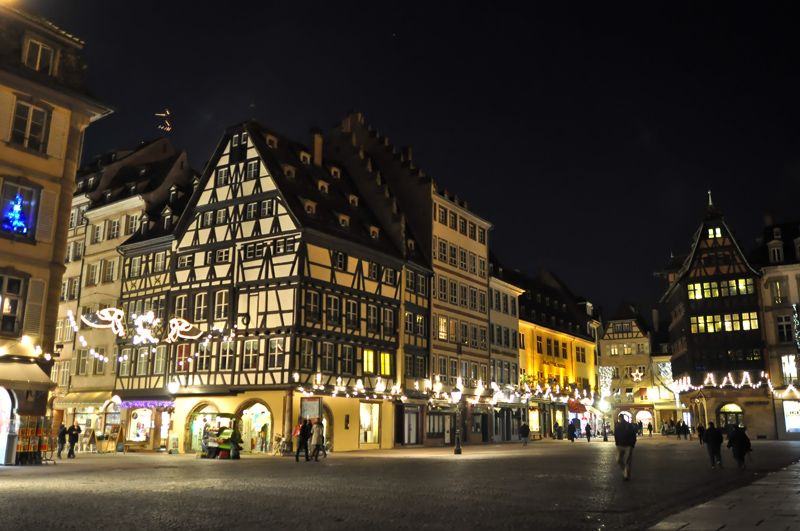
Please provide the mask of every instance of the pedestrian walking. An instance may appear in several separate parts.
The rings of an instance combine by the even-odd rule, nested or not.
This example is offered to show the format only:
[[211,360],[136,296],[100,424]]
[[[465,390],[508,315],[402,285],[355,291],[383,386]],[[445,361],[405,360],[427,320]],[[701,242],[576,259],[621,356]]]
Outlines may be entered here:
[[58,459],[62,459],[61,455],[64,448],[66,444],[67,430],[65,423],[61,422],[57,435],[58,439],[58,448],[57,455]]
[[614,428],[614,433],[616,449],[616,461],[622,472],[623,480],[628,481],[630,480],[632,461],[632,453],[636,443],[636,428],[628,422],[623,414],[620,414]]
[[643,432],[644,428],[643,423],[642,421],[638,421],[637,425],[638,431],[637,429],[637,433],[639,436],[643,436]]
[[684,437],[684,441],[689,439],[691,434],[690,431],[689,425],[684,421],[682,421],[682,429]]
[[520,428],[519,432],[520,436],[521,437],[523,442],[523,446],[527,446],[530,433],[530,428],[524,421]]
[[715,426],[713,422],[709,422],[708,427],[705,432],[704,439],[711,461],[711,468],[715,469],[717,464],[722,469],[721,454],[721,446],[723,441],[723,437],[720,431]]
[[576,437],[575,428],[574,424],[570,422],[568,426],[568,439],[570,442],[574,442]]
[[585,428],[585,433],[587,440],[589,443],[592,435],[592,431],[591,427],[589,423],[588,422]]
[[66,433],[67,433],[69,445],[70,445],[67,458],[75,458],[74,449],[79,440],[79,434],[81,433],[81,429],[79,425],[77,420],[75,420],[70,428],[67,429]]
[[308,444],[311,433],[311,428],[310,424],[308,420],[304,419],[302,422],[297,438],[298,438],[298,444],[296,454],[296,461],[299,462],[299,458],[301,450],[304,450],[305,454],[305,460],[310,461]]
[[698,437],[700,441],[700,445],[703,446],[704,444],[704,435],[706,430],[705,429],[704,425],[701,423],[696,427],[696,431],[698,435]]
[[652,422],[648,422],[647,429],[648,429],[649,437],[652,437],[653,429],[653,427]]
[[232,432],[228,442],[230,447],[230,459],[240,459],[241,444],[243,441],[241,434],[238,430],[235,422],[234,421]]
[[661,432],[662,436],[668,436],[668,433],[666,421],[663,421],[662,419],[662,423]]
[[318,462],[318,458],[321,451],[324,439],[324,427],[322,423],[322,419],[318,418],[312,427],[311,443],[314,448],[312,452],[311,456],[314,460]]
[[746,467],[745,462],[745,458],[751,450],[751,442],[746,433],[746,428],[737,426],[734,430],[728,443],[727,447],[732,449],[733,458],[737,463],[739,468],[743,471]]

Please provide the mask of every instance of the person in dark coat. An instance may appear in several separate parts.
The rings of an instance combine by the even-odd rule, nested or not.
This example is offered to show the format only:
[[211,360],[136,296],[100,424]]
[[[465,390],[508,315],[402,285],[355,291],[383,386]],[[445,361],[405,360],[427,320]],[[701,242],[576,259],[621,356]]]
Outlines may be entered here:
[[653,430],[653,426],[651,422],[648,422],[647,429],[648,429],[649,437],[652,437]]
[[527,446],[530,433],[530,429],[527,423],[523,423],[520,428],[519,432],[520,436],[521,437],[523,442],[523,446]]
[[305,454],[305,460],[308,461],[310,460],[309,452],[308,443],[311,433],[311,426],[308,420],[304,419],[301,426],[300,432],[298,436],[298,444],[296,454],[296,461],[299,462],[299,458],[301,450],[304,450]]
[[704,443],[704,435],[706,430],[703,424],[698,424],[698,425],[696,429],[700,443],[701,447]]
[[740,469],[742,470],[746,469],[745,460],[747,453],[751,451],[751,443],[749,437],[747,436],[745,428],[737,426],[732,433],[731,437],[727,445],[727,447],[732,449],[733,458],[737,463]]
[[576,437],[575,430],[575,425],[570,422],[568,425],[568,439],[570,442],[574,442]]
[[81,429],[76,419],[73,424],[66,432],[68,437],[68,441],[70,445],[67,458],[75,458],[74,449],[79,440],[79,434],[81,433]]
[[230,446],[230,459],[240,459],[241,444],[243,441],[241,434],[238,430],[235,422],[232,428],[232,432],[228,442]]
[[723,436],[719,429],[716,428],[713,422],[709,422],[708,428],[705,431],[704,439],[711,461],[711,468],[715,469],[717,464],[722,469],[721,454],[721,447],[723,440]]
[[616,461],[622,472],[624,481],[630,480],[632,461],[632,452],[636,442],[637,427],[627,421],[626,417],[622,414],[620,414],[614,428],[614,434],[616,449]]
[[58,448],[57,455],[58,459],[62,459],[61,454],[66,444],[67,430],[65,423],[62,421],[57,433],[58,441]]
[[590,442],[590,439],[592,435],[591,425],[588,422],[585,428],[585,433],[587,440],[587,442]]

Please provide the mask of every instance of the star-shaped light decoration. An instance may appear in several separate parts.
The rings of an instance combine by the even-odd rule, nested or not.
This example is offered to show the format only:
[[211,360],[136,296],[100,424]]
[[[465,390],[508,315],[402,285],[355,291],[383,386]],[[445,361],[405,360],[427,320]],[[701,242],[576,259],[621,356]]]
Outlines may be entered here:
[[645,373],[641,372],[637,369],[636,371],[631,374],[632,377],[634,381],[642,381],[644,374]]

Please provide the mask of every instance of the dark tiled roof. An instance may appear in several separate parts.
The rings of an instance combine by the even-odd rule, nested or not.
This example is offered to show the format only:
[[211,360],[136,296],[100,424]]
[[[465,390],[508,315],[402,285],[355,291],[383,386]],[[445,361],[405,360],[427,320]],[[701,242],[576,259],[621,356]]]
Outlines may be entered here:
[[[753,249],[750,255],[750,262],[759,267],[763,267],[773,265],[778,265],[795,264],[800,263],[796,252],[797,242],[800,237],[800,221],[786,222],[788,223],[774,224],[770,225],[763,228],[759,243],[757,247]],[[776,245],[782,249],[782,261],[778,263],[772,263],[770,260],[770,249]],[[779,231],[776,235],[776,229]]]

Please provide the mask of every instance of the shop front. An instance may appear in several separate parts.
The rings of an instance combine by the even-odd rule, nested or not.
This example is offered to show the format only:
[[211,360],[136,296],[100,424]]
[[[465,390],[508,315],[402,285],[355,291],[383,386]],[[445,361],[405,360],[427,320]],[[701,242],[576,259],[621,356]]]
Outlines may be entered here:
[[424,411],[425,403],[421,401],[415,401],[416,403],[408,403],[397,402],[395,409],[395,444],[399,446],[411,446],[423,444],[424,422]]
[[139,451],[166,451],[173,417],[174,402],[170,400],[159,400],[155,399],[141,400],[122,400],[119,405],[120,431],[122,444],[129,449]]
[[111,400],[112,395],[111,391],[99,391],[97,392],[75,392],[69,393],[62,397],[55,398],[52,408],[56,411],[63,411],[63,421],[68,426],[77,420],[83,434],[93,431],[97,435],[104,434],[106,426],[106,406]]
[[242,453],[268,453],[272,447],[273,421],[271,413],[265,404],[259,401],[243,404],[239,416],[239,429],[242,439]]
[[515,441],[519,440],[519,431],[522,421],[524,404],[498,403],[492,407],[493,427],[493,434],[492,438],[493,442],[502,442]]

